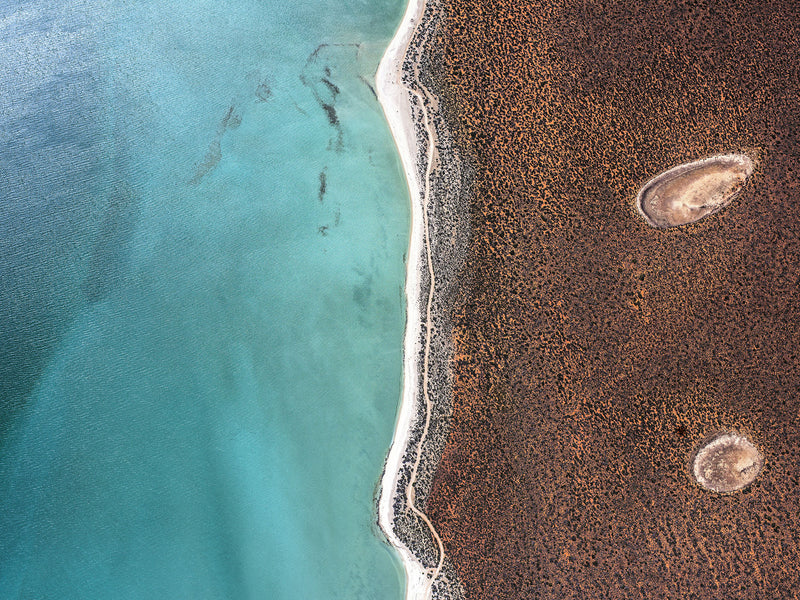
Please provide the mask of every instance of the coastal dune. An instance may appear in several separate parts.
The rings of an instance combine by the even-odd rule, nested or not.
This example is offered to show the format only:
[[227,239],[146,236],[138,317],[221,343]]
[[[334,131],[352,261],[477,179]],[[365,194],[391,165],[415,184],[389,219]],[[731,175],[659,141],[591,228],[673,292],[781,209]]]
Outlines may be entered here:
[[450,421],[452,400],[450,365],[452,357],[452,323],[446,298],[452,297],[463,260],[469,227],[462,195],[470,175],[453,147],[448,130],[438,110],[438,100],[424,82],[426,51],[441,16],[432,1],[411,0],[398,30],[381,61],[376,75],[377,93],[398,148],[406,178],[412,210],[406,285],[407,319],[404,346],[404,377],[402,399],[394,436],[382,478],[378,504],[379,526],[402,557],[407,579],[407,600],[460,599],[464,593],[445,552],[442,540],[426,512],[426,499],[445,443]]
[[410,0],[399,28],[386,51],[376,73],[376,91],[400,155],[409,191],[412,218],[408,258],[406,288],[407,319],[404,346],[403,392],[397,424],[382,478],[379,502],[379,525],[393,547],[400,553],[407,579],[406,600],[422,600],[429,596],[428,575],[425,568],[395,532],[395,500],[398,495],[403,495],[400,478],[408,452],[414,416],[419,409],[417,395],[419,341],[418,336],[421,320],[419,300],[421,283],[419,270],[423,248],[423,198],[424,188],[419,174],[417,133],[413,117],[410,92],[403,81],[405,72],[403,66],[411,39],[421,16],[424,4],[424,0]]

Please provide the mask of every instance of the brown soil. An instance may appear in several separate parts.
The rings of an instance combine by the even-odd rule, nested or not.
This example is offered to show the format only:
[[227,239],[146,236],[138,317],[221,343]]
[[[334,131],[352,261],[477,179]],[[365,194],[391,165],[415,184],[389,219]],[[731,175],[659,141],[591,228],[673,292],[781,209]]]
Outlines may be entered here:
[[[447,115],[463,146],[475,157],[476,179],[471,199],[472,239],[455,319],[455,394],[452,430],[427,506],[470,599],[787,599],[800,597],[800,284],[800,100],[800,5],[793,2],[535,2],[527,0],[441,0],[447,14],[433,66]],[[662,230],[649,227],[635,209],[635,197],[642,184],[673,165],[728,152],[746,152],[757,160],[756,172],[731,205],[693,224]],[[766,462],[752,486],[729,496],[704,490],[692,479],[689,464],[703,442],[720,430],[738,430],[757,445]]]

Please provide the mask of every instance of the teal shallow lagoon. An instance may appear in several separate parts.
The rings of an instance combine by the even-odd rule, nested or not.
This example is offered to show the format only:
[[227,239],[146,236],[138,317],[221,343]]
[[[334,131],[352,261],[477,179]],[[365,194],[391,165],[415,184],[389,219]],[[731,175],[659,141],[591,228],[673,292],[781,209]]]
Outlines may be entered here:
[[0,486],[0,598],[401,598],[404,586],[400,564],[376,532],[373,496],[391,437],[400,392],[402,365],[404,255],[408,241],[408,204],[404,179],[386,124],[370,86],[377,63],[405,8],[398,2],[200,2],[17,4],[1,8],[4,78],[0,134],[8,150],[0,161],[2,390]]

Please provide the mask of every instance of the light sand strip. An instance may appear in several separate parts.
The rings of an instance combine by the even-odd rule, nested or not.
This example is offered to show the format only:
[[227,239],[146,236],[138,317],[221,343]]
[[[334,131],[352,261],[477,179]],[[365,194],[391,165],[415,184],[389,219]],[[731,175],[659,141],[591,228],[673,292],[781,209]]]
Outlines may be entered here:
[[[409,44],[425,8],[424,0],[410,0],[401,24],[382,59],[376,77],[378,98],[382,106],[401,157],[408,186],[412,208],[411,234],[406,283],[407,319],[404,346],[404,378],[402,402],[393,440],[382,479],[379,506],[379,523],[392,545],[396,547],[402,558],[407,578],[406,600],[426,600],[431,597],[431,587],[441,571],[444,559],[442,541],[426,514],[416,506],[414,488],[421,459],[423,445],[429,430],[431,415],[431,402],[428,392],[428,370],[432,324],[431,313],[435,280],[429,240],[427,205],[430,192],[430,178],[435,158],[435,139],[426,109],[425,99],[418,91],[407,88],[403,82],[403,65]],[[427,525],[437,545],[439,554],[437,565],[434,569],[425,568],[395,534],[393,526],[395,494],[400,493],[398,482],[413,420],[417,411],[418,369],[418,336],[421,324],[420,305],[420,255],[424,248],[430,284],[427,296],[424,358],[422,366],[422,385],[426,414],[424,428],[418,445],[410,479],[405,491],[408,508]],[[417,99],[424,115],[424,126],[428,136],[428,149],[424,182],[418,181],[418,143],[412,108],[412,96]]]

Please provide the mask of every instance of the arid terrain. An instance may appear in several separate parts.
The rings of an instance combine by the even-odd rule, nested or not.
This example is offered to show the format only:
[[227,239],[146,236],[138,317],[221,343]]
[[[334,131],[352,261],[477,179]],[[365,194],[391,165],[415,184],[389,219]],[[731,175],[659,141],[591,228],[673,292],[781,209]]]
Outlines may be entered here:
[[[800,233],[800,6],[792,2],[535,2],[527,0],[441,0],[446,13],[431,64],[445,115],[460,147],[474,158],[475,182],[470,194],[471,241],[455,313],[454,410],[451,432],[426,505],[469,599],[787,599],[800,597]],[[732,204],[694,223],[665,229],[652,228],[635,209],[639,188],[662,171],[687,162],[732,152],[748,154],[755,165],[753,174]],[[700,487],[692,477],[691,462],[699,447],[720,431],[735,431],[751,440],[764,458],[763,470],[745,490],[723,495]]]

